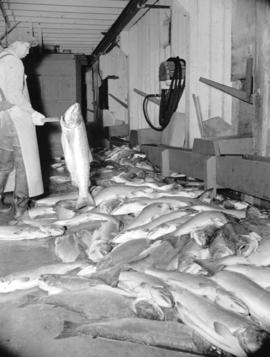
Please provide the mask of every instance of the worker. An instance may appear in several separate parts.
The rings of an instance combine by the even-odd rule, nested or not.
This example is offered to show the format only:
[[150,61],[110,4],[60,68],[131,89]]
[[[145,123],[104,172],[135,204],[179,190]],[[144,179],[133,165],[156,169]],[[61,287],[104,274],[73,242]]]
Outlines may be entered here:
[[4,202],[4,192],[13,192],[14,204],[14,218],[19,219],[27,209],[30,201],[30,197],[37,196],[43,193],[43,185],[35,125],[44,125],[44,115],[33,109],[29,98],[24,67],[22,59],[28,55],[32,42],[16,41],[0,52],[0,213],[6,213],[11,211],[11,206]]

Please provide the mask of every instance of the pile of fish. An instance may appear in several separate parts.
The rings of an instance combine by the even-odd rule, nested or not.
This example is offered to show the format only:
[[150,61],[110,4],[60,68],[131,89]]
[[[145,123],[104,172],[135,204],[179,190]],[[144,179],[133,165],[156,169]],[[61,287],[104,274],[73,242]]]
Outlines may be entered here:
[[[81,324],[70,321],[63,322],[63,330],[58,338],[80,335],[130,341],[199,354],[244,357],[257,353],[268,345],[270,329],[270,222],[267,212],[262,212],[246,203],[228,198],[220,194],[211,199],[211,192],[203,191],[203,183],[174,172],[170,177],[164,178],[138,149],[124,145],[95,151],[91,165],[91,194],[94,201],[89,200],[85,206],[78,208],[78,191],[50,195],[37,201],[18,225],[1,231],[0,239],[46,239],[53,247],[58,263],[42,266],[37,269],[12,273],[0,279],[0,302],[9,299],[20,290],[38,288],[49,294],[31,302],[66,306],[84,316],[85,321]],[[93,318],[96,309],[89,302],[107,297],[108,311],[101,314],[103,318]]]

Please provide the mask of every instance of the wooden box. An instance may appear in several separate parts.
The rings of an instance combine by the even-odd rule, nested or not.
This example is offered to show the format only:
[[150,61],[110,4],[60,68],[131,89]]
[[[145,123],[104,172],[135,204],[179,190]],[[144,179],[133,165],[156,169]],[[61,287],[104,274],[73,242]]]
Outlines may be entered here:
[[193,152],[202,153],[200,154],[217,156],[224,155],[238,155],[253,154],[254,150],[254,139],[251,137],[245,137],[231,136],[229,137],[205,138],[195,138],[193,146]]
[[159,145],[161,142],[161,135],[162,135],[160,131],[156,131],[150,128],[144,128],[146,129],[132,130],[131,129],[130,136],[130,147],[134,147],[138,145],[142,145],[147,144],[145,145],[152,144]]

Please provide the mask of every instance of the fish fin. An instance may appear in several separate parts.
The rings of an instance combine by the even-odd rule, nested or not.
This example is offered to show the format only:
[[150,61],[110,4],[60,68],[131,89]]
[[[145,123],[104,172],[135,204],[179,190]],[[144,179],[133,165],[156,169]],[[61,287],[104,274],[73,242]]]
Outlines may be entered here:
[[[236,334],[230,332],[230,331],[226,326],[219,322],[215,321],[214,324],[214,328],[215,332],[226,340],[227,338],[229,342],[230,340],[230,345],[236,353],[234,354],[241,356],[246,356],[246,354],[242,347],[241,346],[236,335]],[[237,352],[238,350],[238,354]]]
[[215,332],[219,335],[225,338],[226,337],[230,337],[230,339],[233,335],[226,326],[221,323],[217,321],[216,321],[213,323]]
[[23,303],[17,306],[20,308],[26,307],[27,306],[31,304],[38,304],[38,303],[40,299],[41,298],[34,295],[30,295],[32,294],[28,295],[27,294],[26,299],[28,300]]
[[76,329],[81,325],[79,324],[74,322],[68,321],[65,320],[63,324],[63,329],[60,333],[60,334],[55,337],[55,339],[61,339],[70,337],[78,335],[77,334]]
[[[245,303],[237,297],[231,294],[230,295],[229,299],[236,305],[238,305],[237,313],[241,314],[242,315],[249,315],[249,310]],[[217,295],[218,295],[215,301],[218,305],[223,306],[222,302],[224,301],[222,298],[222,288],[217,288]],[[241,307],[242,311],[239,310]]]
[[206,282],[202,282],[204,283],[201,282],[197,284],[200,286],[198,287],[204,288],[211,287],[211,284]]

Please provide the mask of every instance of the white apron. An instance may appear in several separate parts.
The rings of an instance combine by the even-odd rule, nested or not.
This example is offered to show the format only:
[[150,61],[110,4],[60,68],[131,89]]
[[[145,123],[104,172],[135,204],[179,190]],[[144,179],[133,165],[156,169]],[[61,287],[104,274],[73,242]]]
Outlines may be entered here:
[[[5,111],[10,117],[14,124],[18,137],[22,153],[28,185],[29,197],[38,196],[44,192],[41,171],[37,139],[35,126],[32,121],[31,114],[26,110],[16,105],[15,105]],[[5,191],[14,191],[15,185],[15,171],[13,171],[9,176],[5,189]],[[30,104],[30,100],[25,78],[27,78],[24,76],[23,94],[26,99]],[[2,78],[2,89],[4,93],[4,81]],[[11,54],[2,54],[1,59]],[[18,71],[23,71],[22,67],[18,67]],[[1,70],[5,71],[5,66],[3,66]],[[5,101],[5,98],[1,99]]]
[[[19,107],[15,106],[10,109],[7,112],[12,120],[16,129],[20,144],[25,167],[28,185],[29,197],[41,195],[44,191],[40,164],[39,153],[35,127],[32,122],[31,116],[29,113],[22,111]],[[15,172],[13,171],[9,177],[6,186],[5,191],[14,191],[15,183]]]

